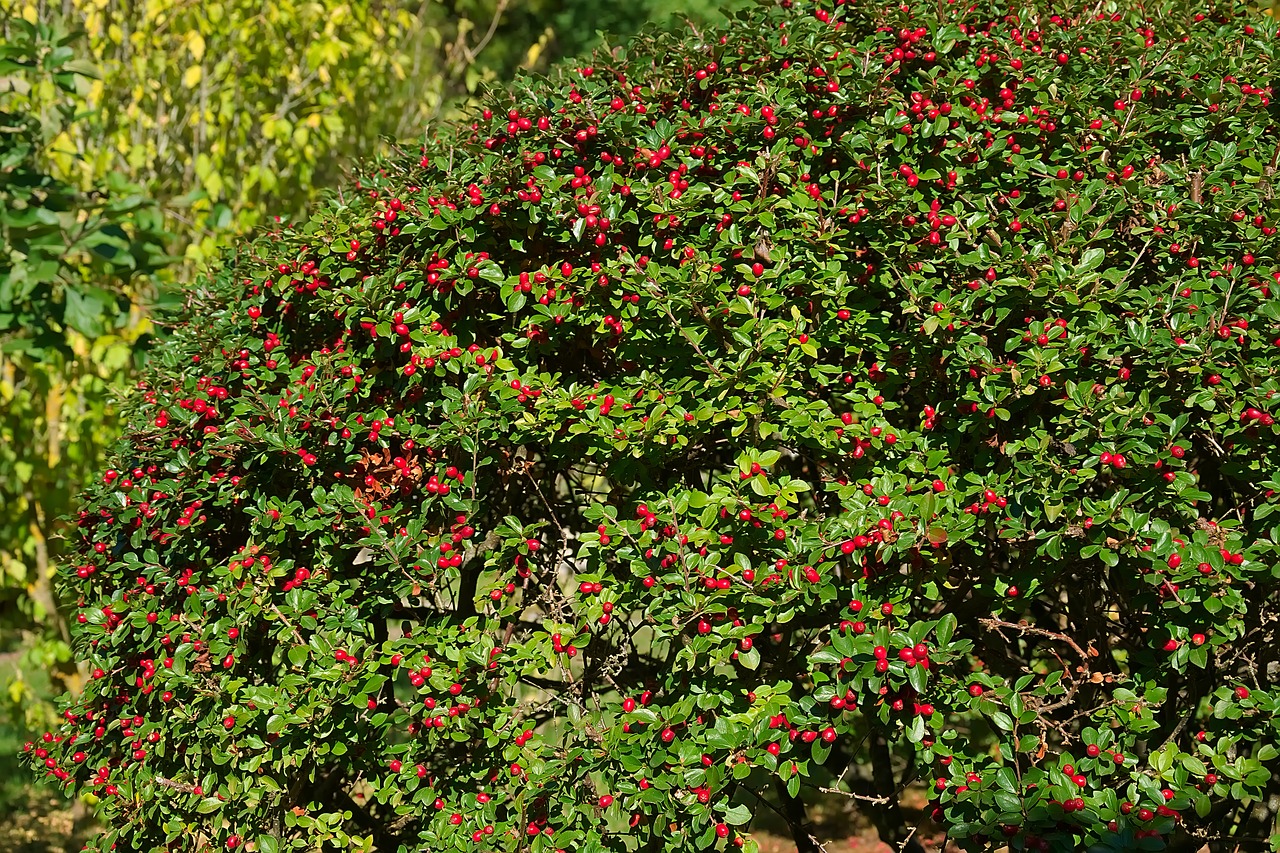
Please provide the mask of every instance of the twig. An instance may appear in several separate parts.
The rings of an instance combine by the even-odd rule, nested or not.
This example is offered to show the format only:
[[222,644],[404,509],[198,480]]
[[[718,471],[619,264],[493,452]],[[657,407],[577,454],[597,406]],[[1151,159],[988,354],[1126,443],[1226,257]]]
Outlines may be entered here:
[[1153,241],[1152,239],[1148,239],[1135,257],[1129,268],[1120,280],[1122,283],[1132,273]]
[[291,629],[297,642],[302,645],[306,645],[306,642],[298,630],[278,608],[273,602],[270,608],[284,624]]
[[1229,302],[1234,286],[1234,279],[1229,284],[1229,285],[1224,298],[1222,314],[1217,323],[1219,328],[1225,324],[1229,307]]
[[561,523],[553,507],[543,493],[537,481],[530,472],[530,466],[526,466],[524,472],[543,504],[547,509],[557,529],[557,549],[547,573],[547,585],[551,614],[557,622],[564,622],[564,616],[562,596],[559,588],[557,576],[567,542],[568,531]]
[[462,49],[466,55],[468,63],[474,63],[478,55],[487,45],[494,35],[508,4],[508,0],[500,0],[491,18],[489,27],[486,33],[474,48],[468,48],[463,42]]
[[886,796],[876,796],[845,791],[838,788],[826,787],[817,787],[820,792],[840,795],[852,799],[874,805],[884,805],[890,803],[890,797]]
[[993,617],[978,620],[983,626],[998,632],[1003,628],[1017,629],[1020,633],[1029,633],[1060,641],[1069,645],[1086,663],[1086,669],[1090,657],[1070,636],[1025,624],[1008,622]]
[[1262,182],[1266,199],[1270,200],[1272,196],[1271,179],[1275,173],[1277,168],[1277,163],[1280,162],[1280,143],[1278,143],[1270,163],[1264,170],[1264,178]]
[[196,785],[189,783],[185,783],[174,781],[162,776],[155,776],[154,781],[162,787],[184,793],[194,793]]
[[653,289],[656,298],[673,325],[693,348],[696,353],[702,358],[708,369],[712,371],[718,379],[724,380],[724,376],[705,354],[699,345],[678,322],[663,295],[661,290],[653,279],[649,277],[648,281]]
[[1038,710],[1041,714],[1070,704],[1073,700],[1080,683],[1090,672],[1090,654],[1086,653],[1070,636],[1024,624],[1007,622],[996,618],[979,619],[979,623],[990,630],[1000,633],[1002,628],[1010,628],[1018,631],[1022,634],[1031,634],[1066,643],[1080,656],[1083,661],[1079,678],[1072,674],[1064,664],[1064,672],[1070,679],[1070,686],[1063,698],[1057,702],[1039,706]]

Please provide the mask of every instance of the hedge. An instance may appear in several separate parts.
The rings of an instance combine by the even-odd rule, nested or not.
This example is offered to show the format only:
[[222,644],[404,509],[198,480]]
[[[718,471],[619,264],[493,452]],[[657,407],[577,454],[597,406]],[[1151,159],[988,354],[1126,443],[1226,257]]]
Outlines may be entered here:
[[[724,27],[642,39],[488,96],[482,112],[382,161],[303,222],[256,237],[192,285],[172,339],[126,408],[126,438],[87,496],[65,585],[78,607],[76,641],[92,677],[59,728],[29,750],[35,770],[102,799],[99,850],[662,851],[757,849],[751,827],[767,813],[789,826],[799,851],[818,850],[812,810],[855,805],[891,844],[916,851],[932,826],[968,850],[1257,849],[1275,832],[1279,657],[1276,396],[1280,351],[1275,174],[1280,148],[1271,88],[1277,24],[1231,4],[1075,5],[1057,12],[1025,2],[815,5],[785,2],[738,14]],[[923,787],[930,801],[919,819],[902,801]]]

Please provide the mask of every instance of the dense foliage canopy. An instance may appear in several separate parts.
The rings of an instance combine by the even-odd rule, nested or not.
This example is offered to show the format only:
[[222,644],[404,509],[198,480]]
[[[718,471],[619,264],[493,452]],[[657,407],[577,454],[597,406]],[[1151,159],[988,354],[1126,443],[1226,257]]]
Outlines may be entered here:
[[79,519],[77,561],[65,573],[92,679],[59,728],[28,749],[34,766],[68,787],[97,792],[116,849],[647,850],[752,849],[751,822],[765,810],[783,815],[802,850],[814,850],[807,808],[824,799],[855,798],[890,842],[915,845],[900,799],[913,782],[929,787],[927,817],[969,848],[1060,849],[1262,844],[1274,830],[1272,763],[1280,736],[1276,401],[1280,345],[1274,180],[1280,145],[1271,99],[1276,23],[1233,7],[1049,10],[1001,0],[888,8],[872,1],[818,6],[784,0],[711,31],[649,39],[518,85],[418,151],[393,157],[298,226],[261,235],[193,286],[177,333],[127,408],[127,434]]

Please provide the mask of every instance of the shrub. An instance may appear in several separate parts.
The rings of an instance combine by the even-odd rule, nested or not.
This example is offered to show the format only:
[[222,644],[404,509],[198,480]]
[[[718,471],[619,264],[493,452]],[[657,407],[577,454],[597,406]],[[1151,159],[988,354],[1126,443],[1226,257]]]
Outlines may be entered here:
[[900,800],[911,785],[928,789],[927,817],[968,849],[1063,850],[1258,845],[1273,831],[1277,740],[1277,440],[1276,164],[1280,149],[1268,82],[1277,24],[1233,7],[1063,13],[979,0],[971,7],[763,6],[700,35],[655,38],[490,97],[485,110],[415,152],[396,156],[298,227],[260,236],[191,288],[182,326],[127,409],[127,436],[79,516],[79,560],[65,570],[91,679],[59,730],[31,747],[32,764],[70,789],[95,791],[110,827],[96,849],[619,850],[753,849],[752,820],[777,811],[803,851],[817,849],[808,808],[852,799],[895,845],[920,848]]

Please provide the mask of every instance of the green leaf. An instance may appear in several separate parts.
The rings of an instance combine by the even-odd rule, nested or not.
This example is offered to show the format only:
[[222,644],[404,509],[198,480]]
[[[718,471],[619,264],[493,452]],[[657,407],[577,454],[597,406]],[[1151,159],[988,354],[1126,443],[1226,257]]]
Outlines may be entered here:
[[1097,269],[1102,263],[1106,255],[1105,250],[1099,247],[1093,247],[1088,249],[1081,255],[1081,259],[1074,269],[1077,275]]
[[996,791],[993,796],[997,806],[1003,812],[1013,814],[1020,813],[1022,808],[1020,799],[1013,794],[1005,791]]
[[907,669],[908,681],[912,688],[920,695],[926,691],[928,672],[921,666],[912,666]]
[[65,308],[64,318],[71,328],[90,338],[96,338],[104,332],[104,317],[106,310],[106,299],[100,291],[88,289],[82,290],[68,285],[64,290]]
[[831,647],[823,646],[818,649],[809,655],[809,660],[811,665],[822,665],[839,663],[842,659],[842,655]]
[[1212,802],[1208,796],[1202,793],[1197,793],[1193,799],[1193,806],[1196,813],[1202,819],[1207,817],[1212,809]]
[[958,623],[957,617],[953,614],[949,612],[944,614],[939,620],[935,628],[935,635],[938,648],[945,649],[949,646],[956,627]]
[[1014,721],[1007,713],[1000,711],[995,711],[990,716],[992,721],[997,728],[1004,731],[1012,731],[1014,726]]
[[197,805],[197,812],[201,814],[208,814],[223,808],[224,802],[215,797],[204,797]]

